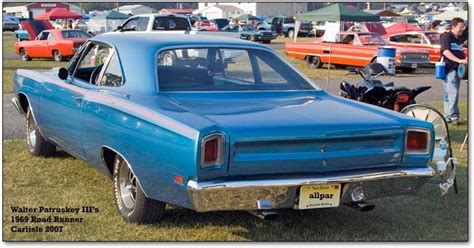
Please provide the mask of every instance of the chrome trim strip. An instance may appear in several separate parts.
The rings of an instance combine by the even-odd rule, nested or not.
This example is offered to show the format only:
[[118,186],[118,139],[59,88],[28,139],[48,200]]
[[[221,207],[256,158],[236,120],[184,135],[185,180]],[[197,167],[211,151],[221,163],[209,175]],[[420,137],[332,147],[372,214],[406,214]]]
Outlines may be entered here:
[[14,97],[11,99],[12,103],[19,113],[23,115],[24,116],[26,116],[26,113],[24,113],[17,98],[18,97]]

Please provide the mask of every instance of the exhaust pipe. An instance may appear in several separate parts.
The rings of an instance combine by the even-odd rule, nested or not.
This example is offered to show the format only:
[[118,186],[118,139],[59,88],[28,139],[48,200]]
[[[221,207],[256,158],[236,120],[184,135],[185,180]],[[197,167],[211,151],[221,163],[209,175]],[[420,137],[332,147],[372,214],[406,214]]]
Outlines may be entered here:
[[362,212],[371,211],[375,208],[375,206],[364,201],[360,201],[358,202],[353,202],[346,204],[348,206],[354,209],[358,210]]
[[277,219],[279,215],[278,213],[274,211],[264,210],[258,210],[254,211],[247,211],[250,213],[256,216],[260,219],[265,220],[272,220]]
[[272,204],[271,200],[265,199],[260,199],[256,201],[257,207],[258,210],[253,210],[248,212],[254,215],[263,220],[272,220],[277,218],[278,217],[278,213],[274,211],[271,210]]

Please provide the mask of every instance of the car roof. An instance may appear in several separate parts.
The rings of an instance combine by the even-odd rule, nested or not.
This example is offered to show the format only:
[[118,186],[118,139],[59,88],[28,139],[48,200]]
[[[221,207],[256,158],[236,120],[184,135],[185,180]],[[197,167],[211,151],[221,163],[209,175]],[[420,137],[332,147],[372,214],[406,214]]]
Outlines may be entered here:
[[[137,31],[139,32],[112,32],[101,34],[90,39],[111,44],[118,48],[119,50],[126,49],[137,48],[148,51],[158,49],[163,47],[178,46],[214,46],[218,45],[223,46],[234,46],[257,47],[269,49],[269,47],[253,42],[246,41],[238,39],[200,34],[181,34],[171,33],[175,31],[163,31],[143,32]],[[191,36],[195,36],[195,38],[189,37]]]
[[165,17],[172,16],[176,17],[185,18],[187,19],[188,17],[186,15],[180,14],[159,14],[155,13],[157,14],[144,14],[134,15],[129,18],[136,17]]

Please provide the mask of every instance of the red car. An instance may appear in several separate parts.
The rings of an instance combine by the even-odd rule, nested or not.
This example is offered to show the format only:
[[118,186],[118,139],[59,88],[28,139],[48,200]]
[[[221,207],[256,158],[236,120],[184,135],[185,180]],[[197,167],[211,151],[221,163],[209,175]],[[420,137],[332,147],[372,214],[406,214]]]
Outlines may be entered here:
[[[440,34],[435,31],[411,31],[407,32],[395,33],[385,35],[384,38],[390,42],[390,45],[407,48],[412,48],[421,50],[429,52],[430,58],[430,63],[437,63],[440,59]],[[467,57],[467,49],[464,49],[465,56]]]
[[51,29],[42,31],[35,40],[15,42],[15,51],[23,61],[28,61],[34,58],[54,58],[55,61],[63,61],[64,59],[72,57],[81,45],[85,43],[88,39],[92,37],[90,34],[81,30],[69,29]]
[[[377,33],[369,32],[338,32],[335,38],[335,42],[325,42],[320,39],[314,42],[286,42],[285,45],[286,54],[290,57],[306,60],[306,64],[311,68],[317,68],[321,67],[323,63],[328,63],[331,52],[331,63],[340,68],[344,68],[347,66],[355,66],[362,67],[376,60],[377,51],[379,47],[383,47],[389,44]],[[406,73],[410,73],[416,71],[418,65],[429,64],[429,54],[422,50],[399,48],[396,53],[396,67]]]

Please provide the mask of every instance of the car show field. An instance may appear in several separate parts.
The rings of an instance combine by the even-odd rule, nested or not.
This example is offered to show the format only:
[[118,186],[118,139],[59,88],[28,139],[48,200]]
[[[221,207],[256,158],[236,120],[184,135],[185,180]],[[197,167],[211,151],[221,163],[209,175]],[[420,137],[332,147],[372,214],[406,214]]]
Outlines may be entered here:
[[[21,61],[14,51],[14,34],[3,32],[3,101],[4,119],[3,142],[4,208],[3,225],[4,240],[48,240],[52,241],[69,240],[83,241],[87,240],[128,241],[139,240],[162,241],[361,241],[417,241],[422,240],[463,241],[467,240],[467,210],[468,206],[467,193],[467,146],[460,155],[460,148],[468,129],[466,84],[462,82],[462,93],[460,102],[462,121],[460,126],[450,125],[454,155],[459,159],[460,165],[457,170],[459,194],[449,193],[449,208],[443,208],[437,184],[426,184],[416,195],[392,197],[370,201],[377,207],[371,212],[362,212],[346,207],[298,211],[294,210],[279,210],[279,219],[264,222],[245,212],[233,211],[198,213],[189,209],[168,205],[164,219],[158,223],[150,225],[134,225],[123,220],[117,212],[112,191],[112,182],[85,163],[60,150],[56,156],[49,158],[32,157],[28,154],[24,134],[14,130],[24,130],[24,118],[20,118],[11,105],[13,75],[17,69],[47,70],[53,67],[63,67],[67,63],[45,60]],[[82,223],[65,223],[63,233],[10,232],[15,224],[9,221],[16,216],[10,210],[12,206],[32,206],[90,206],[98,210],[85,216]],[[394,76],[384,76],[382,80],[394,80],[396,84],[410,87],[422,85],[429,85],[434,87],[416,100],[420,103],[432,105],[438,110],[442,109],[440,82],[433,77],[433,68],[420,68],[416,73],[401,73]],[[291,39],[278,37],[270,44],[276,51],[324,89],[326,85],[327,68],[310,69],[303,62],[286,57],[283,44]],[[331,69],[331,78],[327,92],[337,95],[340,81],[344,79],[355,83],[360,77],[352,74],[348,75],[347,70]],[[42,228],[48,223],[38,223]],[[7,116],[6,112],[18,116]]]

